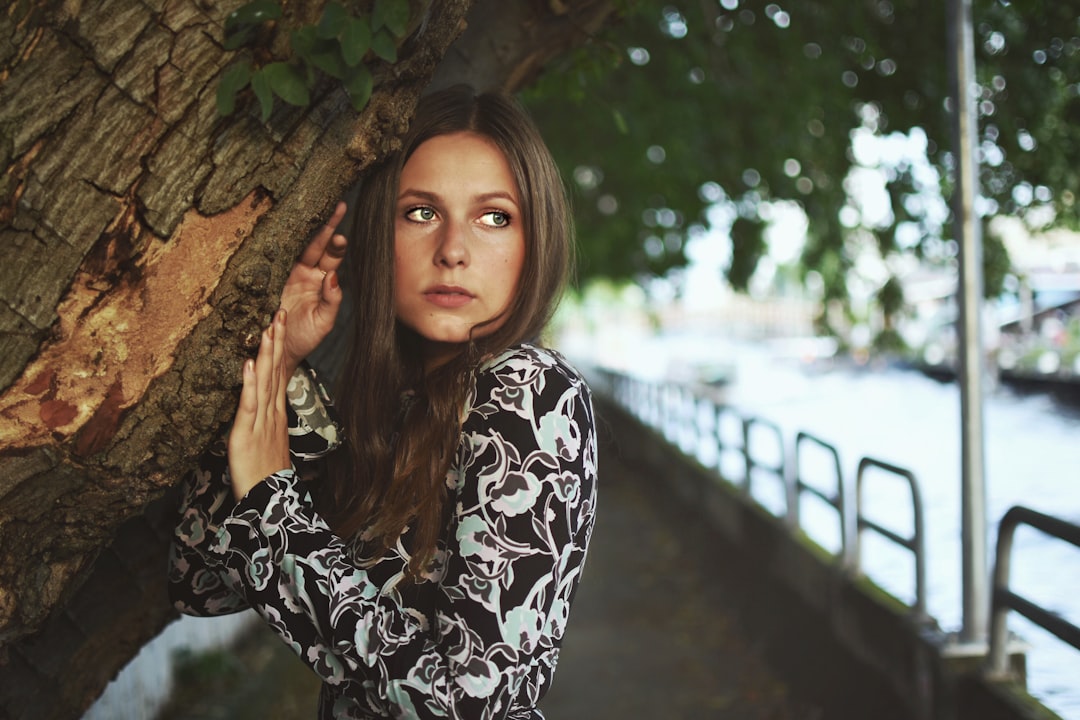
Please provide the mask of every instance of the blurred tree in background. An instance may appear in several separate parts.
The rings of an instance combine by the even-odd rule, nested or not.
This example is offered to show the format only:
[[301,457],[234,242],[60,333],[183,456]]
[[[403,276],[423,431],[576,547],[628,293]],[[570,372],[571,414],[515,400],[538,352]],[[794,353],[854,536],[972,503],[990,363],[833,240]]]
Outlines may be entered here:
[[[726,277],[735,289],[745,289],[768,247],[763,234],[776,201],[795,201],[808,219],[799,268],[802,281],[810,272],[824,299],[850,300],[858,260],[869,252],[877,258],[876,301],[887,318],[903,303],[893,278],[907,262],[954,265],[956,252],[947,200],[952,184],[952,156],[948,90],[946,4],[938,0],[856,0],[840,3],[817,0],[641,0],[624,3],[623,19],[542,78],[526,97],[573,189],[582,253],[581,280],[597,276],[641,280],[672,273],[687,264],[686,243],[711,225],[707,210],[718,203],[726,206],[732,250]],[[985,220],[1000,213],[1021,216],[1033,227],[1077,223],[1080,151],[1080,4],[1076,0],[974,0],[982,199],[977,207]],[[1000,237],[984,232],[987,296],[1000,295],[1010,264]],[[882,200],[873,212],[864,197],[876,188]]]

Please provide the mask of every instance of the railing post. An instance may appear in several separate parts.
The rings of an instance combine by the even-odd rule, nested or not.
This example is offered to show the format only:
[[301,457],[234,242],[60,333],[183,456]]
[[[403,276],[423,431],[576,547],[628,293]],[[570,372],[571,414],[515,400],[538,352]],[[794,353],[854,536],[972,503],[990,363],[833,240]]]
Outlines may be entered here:
[[742,432],[743,452],[745,464],[744,478],[742,484],[742,490],[749,495],[751,491],[751,480],[754,466],[754,462],[751,454],[750,439],[750,431],[752,420],[744,417],[742,420]]
[[952,205],[953,223],[959,244],[959,285],[957,294],[959,310],[959,370],[962,430],[961,505],[963,618],[959,638],[962,644],[980,646],[985,644],[988,606],[982,387],[983,376],[981,319],[982,297],[982,249],[981,226],[973,205],[978,192],[977,124],[971,0],[949,0],[949,74],[952,87],[955,182]]

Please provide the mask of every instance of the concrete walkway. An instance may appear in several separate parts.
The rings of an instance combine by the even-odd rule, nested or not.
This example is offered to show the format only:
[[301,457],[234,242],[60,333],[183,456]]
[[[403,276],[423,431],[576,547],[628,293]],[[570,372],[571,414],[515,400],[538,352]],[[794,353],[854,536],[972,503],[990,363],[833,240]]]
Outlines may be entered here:
[[716,557],[707,528],[665,493],[662,479],[642,479],[623,465],[613,447],[601,454],[601,476],[597,526],[552,688],[541,706],[549,720],[652,718],[660,720],[702,720],[713,717],[728,720],[811,720],[818,713],[796,707],[783,683],[774,676],[756,651],[753,637],[745,636],[734,608],[746,600],[737,598],[738,589],[725,582],[721,558]]

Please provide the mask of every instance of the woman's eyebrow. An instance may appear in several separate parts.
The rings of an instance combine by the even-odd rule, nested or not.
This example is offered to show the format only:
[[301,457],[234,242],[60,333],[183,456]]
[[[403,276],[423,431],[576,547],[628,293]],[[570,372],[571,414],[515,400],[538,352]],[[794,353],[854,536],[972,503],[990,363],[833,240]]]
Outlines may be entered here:
[[427,191],[417,189],[407,188],[400,191],[399,198],[412,197],[434,203],[439,200],[439,196],[437,194]]
[[484,193],[476,196],[475,200],[478,202],[485,202],[498,199],[506,200],[517,206],[518,204],[517,200],[509,193],[505,191],[493,191],[495,192]]
[[[405,188],[399,192],[399,199],[408,198],[412,198],[422,200],[426,202],[436,203],[441,200],[441,196],[434,192],[413,188]],[[473,202],[482,203],[500,199],[508,201],[516,206],[520,205],[513,195],[505,191],[500,190],[476,195],[473,199]]]

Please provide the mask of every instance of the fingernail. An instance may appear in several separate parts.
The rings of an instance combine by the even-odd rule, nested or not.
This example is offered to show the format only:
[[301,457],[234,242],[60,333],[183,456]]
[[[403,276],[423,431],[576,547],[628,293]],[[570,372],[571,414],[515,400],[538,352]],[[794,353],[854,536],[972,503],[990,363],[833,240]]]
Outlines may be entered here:
[[267,332],[267,337],[272,340],[274,336],[274,324],[272,324],[267,327],[266,334]]
[[278,310],[277,316],[277,320],[282,324],[286,323],[287,316],[287,311],[283,308]]
[[329,283],[331,288],[336,289],[338,288],[338,277],[336,271],[332,271],[328,274],[330,274],[330,278]]
[[244,362],[243,369],[244,374],[252,374],[254,371],[254,360],[249,359]]

